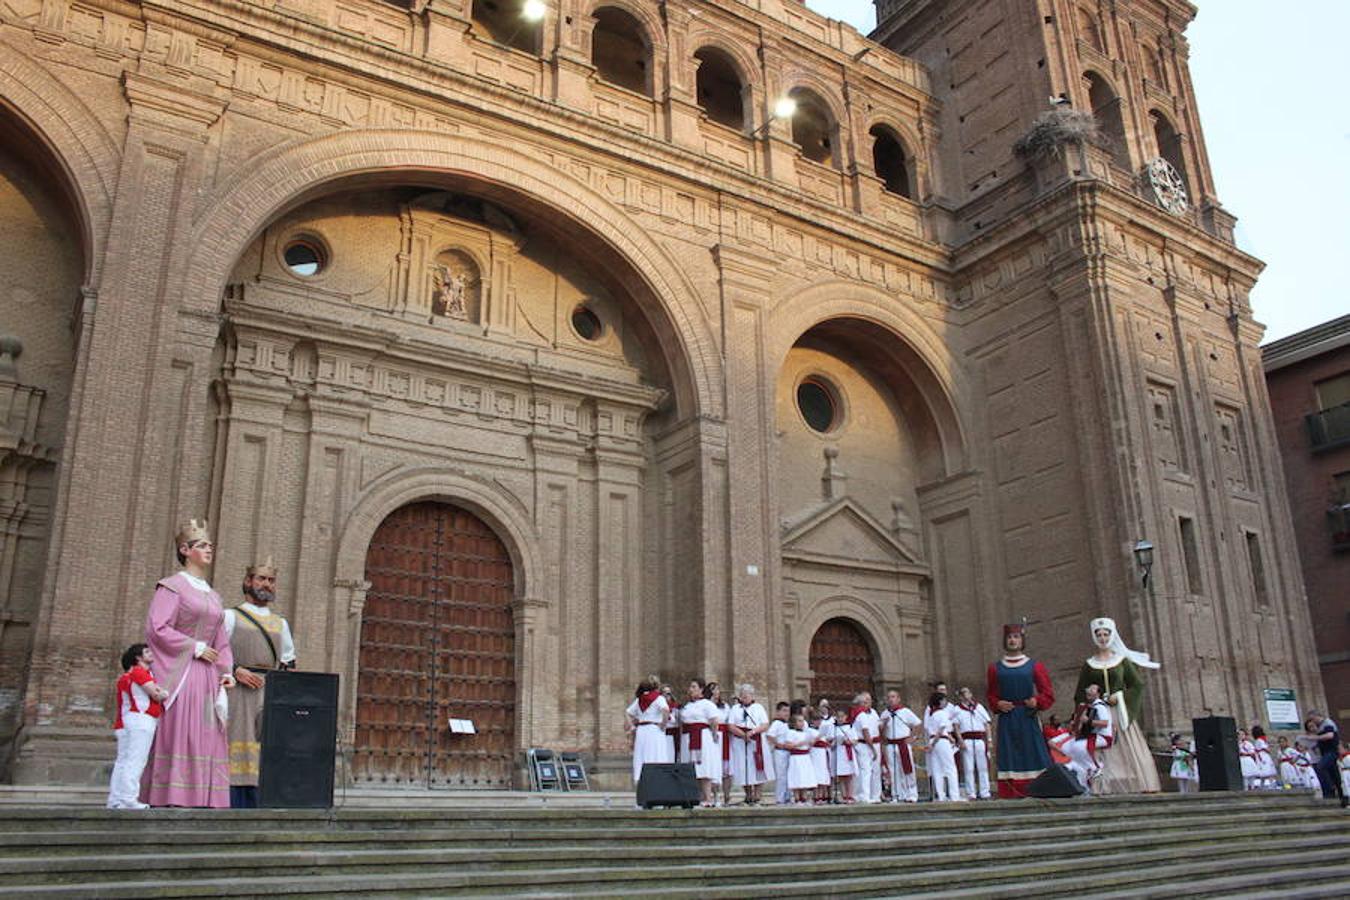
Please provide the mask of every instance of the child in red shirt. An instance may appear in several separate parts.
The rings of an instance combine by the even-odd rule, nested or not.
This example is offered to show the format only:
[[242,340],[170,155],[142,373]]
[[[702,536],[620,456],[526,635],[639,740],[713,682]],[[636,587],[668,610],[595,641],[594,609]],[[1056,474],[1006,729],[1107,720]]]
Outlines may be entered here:
[[141,776],[146,764],[162,707],[161,703],[169,694],[154,681],[150,668],[153,656],[145,643],[137,643],[128,648],[120,658],[125,673],[117,679],[117,711],[114,725],[118,751],[111,778],[107,807],[111,809],[144,809],[149,807],[139,800]]

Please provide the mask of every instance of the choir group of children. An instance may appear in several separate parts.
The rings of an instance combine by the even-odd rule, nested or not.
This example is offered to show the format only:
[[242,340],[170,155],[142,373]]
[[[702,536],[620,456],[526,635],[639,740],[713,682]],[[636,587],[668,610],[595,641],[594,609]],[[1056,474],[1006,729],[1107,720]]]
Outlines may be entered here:
[[[836,803],[916,802],[919,796],[914,751],[924,749],[936,800],[958,800],[990,797],[986,732],[991,716],[964,688],[958,703],[949,703],[941,685],[919,715],[904,705],[896,691],[889,691],[883,709],[874,709],[871,694],[859,693],[850,708],[834,710],[824,698],[814,707],[803,701],[776,703],[772,716],[755,700],[752,686],[741,685],[732,704],[724,701],[717,683],[691,682],[686,703],[677,703],[669,687],[650,679],[639,685],[626,712],[628,728],[633,737],[633,779],[638,783],[645,763],[691,762],[702,787],[704,806],[729,804],[733,788],[742,788],[747,805],[761,803],[763,784],[774,782],[776,803],[802,805]],[[955,764],[961,756],[966,765],[964,795]]]
[[[1276,751],[1272,751],[1262,726],[1256,724],[1250,729],[1239,729],[1238,754],[1244,790],[1320,790],[1312,754],[1299,743],[1291,743],[1287,736],[1278,736]],[[1199,778],[1194,743],[1185,741],[1179,733],[1171,735],[1173,761],[1170,774],[1181,793],[1197,790]],[[1350,745],[1342,744],[1339,756],[1339,772],[1344,790],[1350,793]]]

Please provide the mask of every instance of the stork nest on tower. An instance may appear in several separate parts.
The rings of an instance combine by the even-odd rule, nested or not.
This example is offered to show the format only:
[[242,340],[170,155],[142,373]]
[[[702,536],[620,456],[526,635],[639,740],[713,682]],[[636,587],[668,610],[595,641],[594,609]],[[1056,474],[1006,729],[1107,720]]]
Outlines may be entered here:
[[1080,146],[1086,144],[1103,146],[1104,140],[1096,119],[1091,113],[1077,110],[1065,105],[1058,105],[1039,115],[1028,132],[1014,143],[1014,151],[1021,157],[1029,159],[1048,158],[1060,158],[1065,146],[1071,144]]

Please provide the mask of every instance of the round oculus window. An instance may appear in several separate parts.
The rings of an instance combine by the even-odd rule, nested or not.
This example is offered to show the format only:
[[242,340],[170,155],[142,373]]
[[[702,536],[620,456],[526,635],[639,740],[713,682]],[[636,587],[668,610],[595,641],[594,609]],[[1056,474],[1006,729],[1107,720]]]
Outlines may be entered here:
[[588,307],[584,305],[578,305],[571,314],[571,324],[578,335],[585,340],[590,341],[599,340],[603,333],[604,326],[599,317]]
[[283,258],[289,271],[296,275],[303,277],[310,277],[322,270],[325,262],[324,255],[315,244],[307,241],[293,241],[286,246],[283,252]]
[[809,427],[819,433],[829,433],[839,424],[839,406],[836,395],[832,387],[817,379],[805,379],[797,386],[796,397],[798,410]]

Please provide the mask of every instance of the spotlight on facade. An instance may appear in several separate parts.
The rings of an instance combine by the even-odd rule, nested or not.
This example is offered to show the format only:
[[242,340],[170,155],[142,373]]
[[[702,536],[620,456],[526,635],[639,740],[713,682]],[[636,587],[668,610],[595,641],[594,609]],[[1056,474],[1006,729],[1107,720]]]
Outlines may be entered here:
[[795,99],[789,96],[783,96],[776,101],[773,108],[773,118],[778,119],[785,119],[790,118],[795,114],[797,107],[797,103]]
[[542,0],[525,0],[522,9],[521,15],[526,21],[535,22],[543,20],[547,12],[547,4]]

